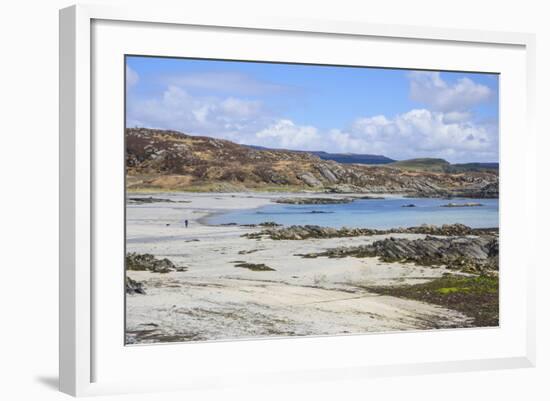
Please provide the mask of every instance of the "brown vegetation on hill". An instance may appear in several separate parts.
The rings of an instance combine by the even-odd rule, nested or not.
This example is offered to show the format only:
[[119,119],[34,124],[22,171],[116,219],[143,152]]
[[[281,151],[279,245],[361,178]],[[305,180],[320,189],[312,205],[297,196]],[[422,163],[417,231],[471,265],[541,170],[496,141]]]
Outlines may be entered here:
[[474,171],[451,173],[412,171],[393,167],[358,164],[341,164],[334,161],[324,160],[310,153],[281,150],[258,149],[215,138],[187,135],[178,132],[129,127],[126,131],[126,155],[127,189],[132,190],[241,191],[246,190],[316,190],[330,192],[398,193],[414,196],[435,196],[498,197],[498,172],[484,171]]

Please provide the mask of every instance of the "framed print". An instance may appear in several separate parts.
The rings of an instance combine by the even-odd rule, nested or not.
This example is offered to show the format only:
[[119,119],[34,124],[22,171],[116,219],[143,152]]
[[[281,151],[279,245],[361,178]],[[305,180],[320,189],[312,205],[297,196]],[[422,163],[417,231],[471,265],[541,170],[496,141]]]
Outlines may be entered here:
[[77,6],[60,11],[61,145],[60,380],[62,392],[81,395],[238,385],[250,381],[265,383],[432,372],[533,366],[534,360],[532,270],[536,260],[526,233],[534,230],[536,215],[530,200],[534,190],[534,134],[531,130],[534,38],[530,35],[317,21],[213,19],[209,16]]

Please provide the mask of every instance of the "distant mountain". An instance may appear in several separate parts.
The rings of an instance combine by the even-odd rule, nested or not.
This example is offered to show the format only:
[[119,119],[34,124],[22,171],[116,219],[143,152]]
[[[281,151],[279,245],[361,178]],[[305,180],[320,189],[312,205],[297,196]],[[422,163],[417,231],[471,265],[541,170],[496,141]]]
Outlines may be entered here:
[[[449,173],[442,167],[449,164],[443,160],[425,159],[376,165],[340,163],[331,159],[327,160],[314,153],[258,148],[242,145],[226,140],[202,136],[193,136],[173,131],[138,128],[126,129],[126,181],[128,190],[149,190],[220,191],[224,192],[256,190],[263,191],[304,191],[390,193],[417,196],[441,196],[498,197],[498,171],[466,171],[459,174]],[[432,166],[433,170],[410,171],[410,166]]]
[[289,152],[309,153],[317,156],[323,160],[330,160],[345,164],[367,164],[371,165],[386,164],[394,162],[396,161],[394,160],[382,155],[365,154],[343,153],[331,153],[323,151],[300,151],[294,150],[276,149],[259,146],[249,145],[243,145],[258,150],[268,150],[275,151],[279,150]]
[[494,172],[498,173],[499,167],[499,163],[470,163],[452,164],[443,159],[435,158],[415,158],[417,159],[412,159],[400,161],[396,161],[388,164],[389,167],[396,167],[401,169],[417,171],[451,173],[472,172]]

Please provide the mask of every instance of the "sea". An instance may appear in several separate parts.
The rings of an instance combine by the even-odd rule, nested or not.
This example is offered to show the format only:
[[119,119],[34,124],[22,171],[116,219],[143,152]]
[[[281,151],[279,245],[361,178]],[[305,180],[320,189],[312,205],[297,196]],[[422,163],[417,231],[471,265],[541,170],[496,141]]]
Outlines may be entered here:
[[[350,203],[321,205],[270,204],[257,209],[242,209],[213,215],[207,218],[205,222],[211,225],[234,224],[258,224],[264,222],[274,222],[285,226],[296,225],[315,225],[332,227],[336,228],[347,227],[353,228],[357,227],[382,229],[417,226],[424,224],[438,225],[459,223],[475,228],[494,228],[499,226],[499,199],[459,199],[455,198],[451,200],[438,198],[386,198],[384,199],[359,199]],[[450,203],[478,203],[482,206],[458,207],[446,207],[442,206]]]

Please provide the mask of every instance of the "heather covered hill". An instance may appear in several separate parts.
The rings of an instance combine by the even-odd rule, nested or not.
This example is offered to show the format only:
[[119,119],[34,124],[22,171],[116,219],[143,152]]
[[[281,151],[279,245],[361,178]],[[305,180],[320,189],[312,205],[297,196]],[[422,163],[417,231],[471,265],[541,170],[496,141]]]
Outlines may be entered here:
[[390,164],[379,166],[359,164],[342,164],[332,160],[324,160],[315,154],[300,151],[259,149],[216,138],[187,135],[179,132],[129,127],[126,131],[126,152],[127,186],[129,190],[230,191],[259,190],[314,190],[336,192],[394,193],[415,196],[437,196],[498,197],[498,170],[482,170],[450,172],[413,170]]

